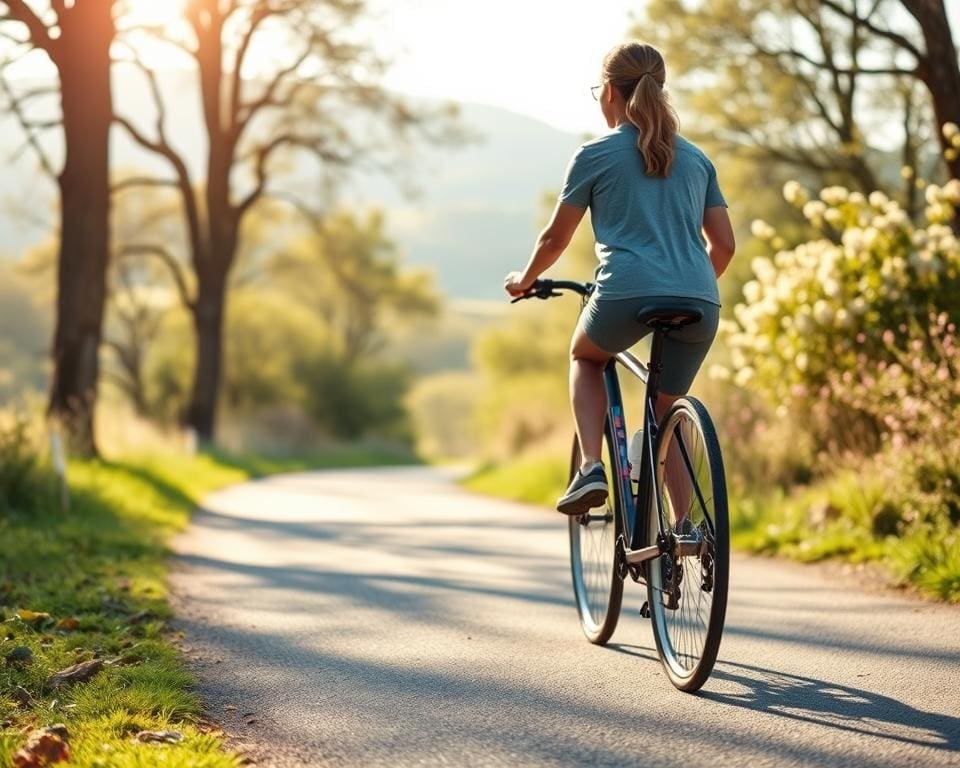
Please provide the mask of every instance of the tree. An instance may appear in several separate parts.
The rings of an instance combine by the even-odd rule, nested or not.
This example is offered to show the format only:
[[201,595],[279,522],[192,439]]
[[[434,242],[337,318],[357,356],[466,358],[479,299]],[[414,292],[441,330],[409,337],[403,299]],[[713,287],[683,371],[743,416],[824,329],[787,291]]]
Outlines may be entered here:
[[[646,12],[646,22],[662,34],[656,39],[666,50],[669,63],[694,94],[690,97],[701,118],[699,134],[719,137],[724,144],[769,162],[785,164],[821,185],[841,182],[868,192],[888,185],[875,158],[882,153],[869,142],[872,135],[889,135],[888,125],[899,123],[904,128],[903,161],[917,160],[917,135],[923,133],[924,111],[932,108],[938,124],[957,119],[960,112],[960,76],[943,0],[703,0],[693,6],[684,0],[653,0]],[[925,84],[930,100],[920,103],[910,85],[917,80]],[[908,22],[904,9],[918,22],[922,32],[893,30]],[[642,35],[647,23],[636,26],[635,32]]]
[[[158,110],[152,135],[127,117],[118,115],[117,121],[139,145],[166,160],[174,176],[168,179],[129,179],[124,186],[141,183],[170,185],[180,191],[196,293],[188,299],[197,341],[197,360],[187,421],[205,441],[213,438],[223,351],[223,326],[229,274],[235,263],[242,221],[260,200],[278,190],[270,188],[282,171],[278,162],[284,155],[295,162],[309,159],[317,163],[320,173],[328,178],[366,154],[377,155],[399,135],[423,121],[402,102],[388,95],[374,83],[384,65],[368,48],[351,40],[351,27],[365,8],[360,0],[188,0],[184,27],[141,31],[185,51],[193,61],[198,79],[207,144],[204,187],[198,187],[190,175],[185,157],[171,144],[166,131],[166,115],[158,76],[135,57],[132,61],[149,81]],[[377,135],[369,116],[376,116],[387,129],[387,135]],[[358,121],[357,112],[368,115],[366,122]]]
[[[114,0],[50,1],[48,8],[40,12],[22,0],[1,0],[0,5],[0,32],[15,48],[7,64],[33,50],[43,51],[59,74],[60,118],[52,121],[35,121],[27,113],[31,101],[51,94],[51,88],[17,89],[3,77],[1,84],[11,113],[19,120],[45,171],[57,181],[60,194],[60,229],[56,322],[52,353],[54,365],[49,394],[49,413],[63,423],[72,449],[83,455],[95,455],[94,410],[99,369],[98,357],[104,309],[109,229],[108,139],[112,118],[110,47],[115,36]],[[39,133],[54,127],[61,127],[65,158],[58,174],[39,141]]]
[[108,277],[107,311],[102,343],[107,353],[103,361],[103,376],[114,384],[130,401],[138,415],[146,417],[159,416],[152,410],[147,385],[146,363],[150,349],[161,332],[165,316],[190,290],[187,285],[178,285],[175,281],[180,269],[172,269],[162,261],[169,253],[168,249],[157,250],[153,243],[176,243],[178,237],[176,200],[158,190],[144,187],[138,194],[127,194],[115,203],[113,211],[112,256]]
[[[929,92],[937,125],[942,126],[948,123],[960,125],[960,62],[943,0],[875,0],[868,9],[862,11],[858,2],[844,3],[839,0],[819,0],[824,7],[851,21],[862,34],[887,41],[900,53],[904,53],[912,60],[910,64],[891,69],[896,73],[917,79],[924,84]],[[922,41],[916,39],[918,35],[899,31],[883,21],[880,7],[892,5],[904,8],[917,23]],[[942,131],[937,131],[951,178],[960,178],[960,157]]]
[[273,281],[318,316],[333,336],[346,363],[350,366],[367,354],[375,351],[383,343],[385,330],[398,324],[436,315],[438,307],[431,275],[421,270],[402,271],[395,244],[385,235],[383,213],[371,210],[363,219],[345,211],[313,220],[313,233],[278,252],[271,260],[268,268]]

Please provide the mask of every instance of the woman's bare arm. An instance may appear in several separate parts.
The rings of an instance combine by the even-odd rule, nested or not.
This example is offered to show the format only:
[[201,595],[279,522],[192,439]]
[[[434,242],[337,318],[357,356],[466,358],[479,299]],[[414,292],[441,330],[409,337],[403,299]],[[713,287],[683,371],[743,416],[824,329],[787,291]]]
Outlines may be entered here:
[[703,229],[709,245],[709,256],[718,279],[728,266],[735,252],[735,239],[727,208],[723,206],[714,206],[705,209],[703,217]]
[[534,250],[524,270],[520,273],[510,272],[505,281],[505,289],[512,295],[518,295],[530,287],[539,276],[557,261],[570,242],[576,229],[583,217],[586,209],[564,203],[558,203],[548,224],[538,237]]

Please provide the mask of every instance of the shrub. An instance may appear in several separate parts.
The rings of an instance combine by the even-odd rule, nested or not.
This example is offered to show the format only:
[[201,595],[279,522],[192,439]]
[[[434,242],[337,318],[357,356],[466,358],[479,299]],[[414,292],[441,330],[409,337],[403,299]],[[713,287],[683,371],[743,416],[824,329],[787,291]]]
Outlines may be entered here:
[[953,179],[943,186],[927,185],[925,225],[915,226],[898,204],[878,191],[867,197],[840,187],[826,187],[814,201],[795,181],[785,185],[784,196],[799,207],[820,236],[790,248],[766,223],[754,221],[754,233],[777,249],[772,257],[756,257],[751,265],[754,278],[743,286],[743,301],[734,307],[734,319],[722,325],[734,369],[727,375],[738,385],[750,387],[783,413],[791,407],[814,419],[810,425],[822,448],[840,429],[867,452],[878,449],[886,427],[861,410],[853,420],[845,402],[832,399],[834,378],[853,376],[869,362],[896,363],[896,353],[919,343],[925,352],[937,351],[916,333],[918,319],[960,307],[960,243],[948,225],[960,204],[960,180]]
[[0,422],[0,513],[28,511],[49,498],[53,487],[51,473],[41,458],[37,445],[31,434],[29,421],[22,414],[15,413],[5,419],[7,423]]

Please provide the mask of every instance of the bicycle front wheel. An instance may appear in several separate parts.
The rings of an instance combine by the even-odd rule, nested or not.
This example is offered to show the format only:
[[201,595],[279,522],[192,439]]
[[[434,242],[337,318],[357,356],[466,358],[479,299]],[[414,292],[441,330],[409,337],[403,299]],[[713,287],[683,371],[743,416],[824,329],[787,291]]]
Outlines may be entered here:
[[[604,645],[614,633],[620,613],[623,590],[623,580],[617,569],[617,539],[621,532],[621,502],[619,498],[619,486],[613,474],[613,464],[611,454],[616,448],[608,421],[605,431],[605,446],[602,458],[606,470],[609,493],[606,503],[582,515],[569,517],[570,558],[574,595],[582,630],[591,643]],[[570,471],[571,480],[581,464],[581,454],[577,438],[574,437]]]
[[[652,561],[648,569],[648,602],[657,650],[669,679],[678,689],[690,692],[698,690],[706,682],[716,661],[724,625],[729,575],[729,533],[726,489],[722,457],[715,429],[705,407],[695,398],[685,397],[676,401],[663,419],[656,448],[656,481],[662,500],[664,526],[675,534],[682,545]],[[651,498],[648,535],[650,543],[656,541],[659,529],[655,503]]]

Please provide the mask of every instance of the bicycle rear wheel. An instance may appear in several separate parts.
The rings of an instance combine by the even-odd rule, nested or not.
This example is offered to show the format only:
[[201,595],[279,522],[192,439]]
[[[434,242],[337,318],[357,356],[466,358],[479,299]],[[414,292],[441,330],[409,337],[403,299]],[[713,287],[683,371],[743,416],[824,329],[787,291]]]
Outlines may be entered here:
[[[610,492],[604,505],[590,510],[584,515],[569,518],[570,557],[574,594],[582,630],[591,643],[604,645],[613,634],[619,617],[623,591],[623,580],[617,569],[617,541],[622,529],[621,501],[619,497],[619,486],[614,477],[611,453],[616,449],[609,423],[605,427],[605,445],[602,456]],[[580,466],[581,454],[577,438],[574,437],[570,471],[571,480]]]
[[[729,533],[726,489],[722,457],[715,430],[706,408],[695,398],[685,397],[676,401],[663,419],[656,448],[656,482],[662,498],[664,523],[685,542],[686,550],[659,556],[648,568],[648,602],[657,650],[669,679],[678,689],[690,692],[698,690],[706,682],[716,661],[724,625],[729,575]],[[652,498],[648,534],[650,542],[656,542],[659,530]]]

